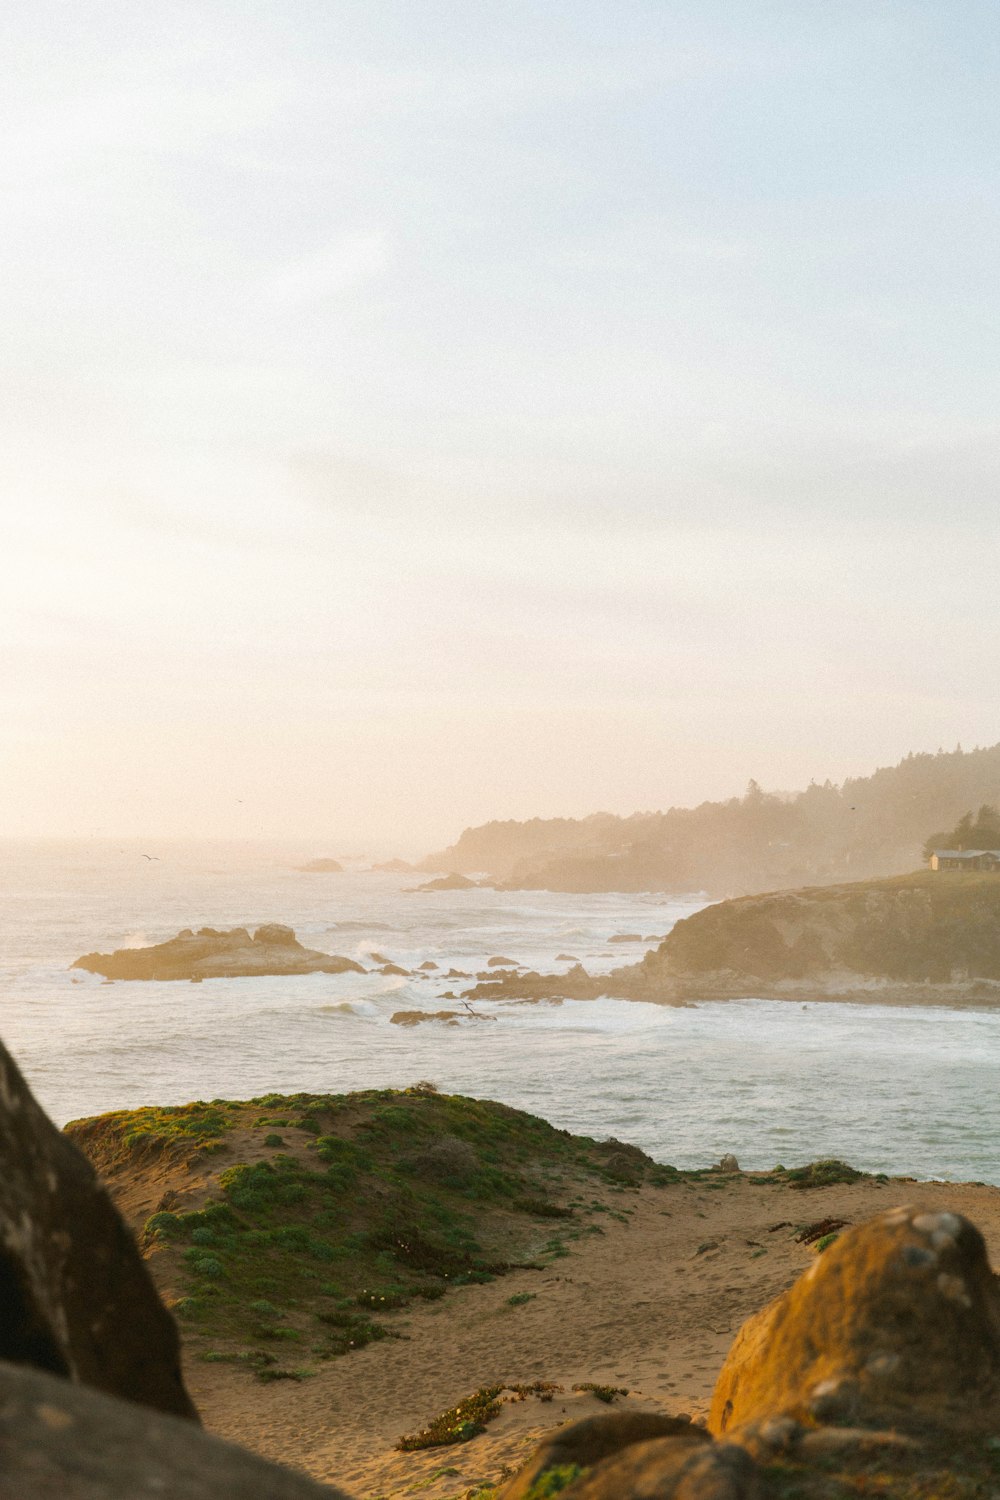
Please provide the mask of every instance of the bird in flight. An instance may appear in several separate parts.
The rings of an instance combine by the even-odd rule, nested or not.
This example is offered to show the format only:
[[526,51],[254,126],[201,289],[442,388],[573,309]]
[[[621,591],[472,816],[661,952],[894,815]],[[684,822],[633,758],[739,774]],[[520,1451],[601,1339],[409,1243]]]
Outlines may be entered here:
[[147,854],[140,851],[142,857],[149,861],[159,861],[159,857]]

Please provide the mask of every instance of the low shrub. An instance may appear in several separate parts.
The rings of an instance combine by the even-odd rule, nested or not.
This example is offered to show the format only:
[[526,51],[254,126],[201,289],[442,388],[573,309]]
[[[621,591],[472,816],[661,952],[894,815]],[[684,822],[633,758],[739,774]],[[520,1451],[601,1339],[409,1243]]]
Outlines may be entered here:
[[822,1159],[800,1167],[786,1170],[776,1168],[776,1171],[782,1171],[789,1186],[798,1189],[802,1189],[854,1183],[869,1175],[838,1159]]

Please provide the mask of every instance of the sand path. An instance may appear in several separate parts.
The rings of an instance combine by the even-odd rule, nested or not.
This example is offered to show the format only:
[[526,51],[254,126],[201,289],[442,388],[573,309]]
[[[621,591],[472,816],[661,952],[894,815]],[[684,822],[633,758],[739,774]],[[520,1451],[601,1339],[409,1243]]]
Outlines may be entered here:
[[[429,1500],[460,1494],[519,1465],[541,1433],[563,1422],[606,1409],[591,1395],[572,1393],[573,1384],[589,1381],[629,1387],[629,1403],[698,1417],[705,1413],[719,1367],[741,1322],[791,1283],[817,1252],[794,1241],[795,1228],[832,1216],[857,1223],[903,1201],[952,1208],[979,1224],[995,1265],[1000,1259],[1000,1189],[971,1185],[872,1182],[803,1191],[775,1185],[756,1186],[743,1176],[716,1188],[699,1182],[602,1195],[615,1211],[592,1218],[602,1232],[587,1232],[545,1271],[518,1271],[489,1284],[457,1289],[438,1303],[413,1305],[387,1318],[404,1337],[375,1344],[331,1362],[309,1381],[262,1385],[230,1366],[189,1361],[187,1382],[210,1430],[361,1497],[422,1493]],[[415,1453],[397,1453],[393,1444],[484,1385],[542,1380],[556,1381],[566,1389],[551,1400],[512,1400],[486,1433],[465,1444]],[[530,1292],[531,1300],[511,1306],[510,1297]]]

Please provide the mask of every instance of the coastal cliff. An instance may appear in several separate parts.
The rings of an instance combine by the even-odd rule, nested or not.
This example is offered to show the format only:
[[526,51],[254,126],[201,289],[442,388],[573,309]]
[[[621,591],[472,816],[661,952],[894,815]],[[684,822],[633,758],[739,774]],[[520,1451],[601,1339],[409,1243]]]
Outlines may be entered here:
[[912,875],[748,896],[710,906],[677,923],[661,944],[636,965],[613,973],[609,992],[659,1000],[727,999],[740,997],[863,1000],[876,1002],[1000,1004],[1000,878],[990,875],[916,873]]
[[1000,1005],[1000,875],[920,872],[911,875],[746,896],[707,906],[680,922],[640,962],[597,976],[576,965],[560,976],[529,972],[486,979],[462,994],[466,1000],[594,999],[603,996],[678,1005],[705,1000],[752,998],[853,1001],[888,1004]]

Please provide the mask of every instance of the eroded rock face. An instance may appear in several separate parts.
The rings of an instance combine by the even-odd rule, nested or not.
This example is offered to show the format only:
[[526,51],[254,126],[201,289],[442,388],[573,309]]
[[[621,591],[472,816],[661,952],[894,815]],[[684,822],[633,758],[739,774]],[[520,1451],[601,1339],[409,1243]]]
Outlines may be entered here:
[[321,973],[364,972],[362,966],[349,958],[307,949],[299,943],[292,929],[282,924],[266,924],[257,928],[252,937],[245,927],[223,931],[205,927],[196,932],[185,928],[175,938],[149,947],[88,954],[75,961],[73,967],[121,980],[192,980],[220,977],[243,977]]
[[747,1423],[785,1415],[823,1422],[962,1430],[1000,1423],[1000,1300],[979,1231],[960,1215],[906,1206],[844,1233],[791,1289],[743,1326],[723,1366],[713,1397],[708,1425],[715,1434],[730,1433]]
[[167,1500],[344,1500],[342,1494],[207,1435],[186,1422],[151,1412],[35,1371],[0,1363],[0,1497],[4,1500],[130,1500],[142,1496],[160,1496]]
[[0,1044],[0,1360],[32,1366],[169,1413],[197,1417],[181,1380],[178,1336],[172,1319],[161,1303],[138,1249],[89,1163],[55,1127],[40,1108],[6,1050]]
[[660,944],[637,965],[615,972],[613,993],[651,999],[730,999],[748,995],[809,1001],[819,999],[918,1004],[1000,1004],[1000,882],[989,877],[969,884],[926,872],[909,876],[770,892],[717,902],[677,922]]

